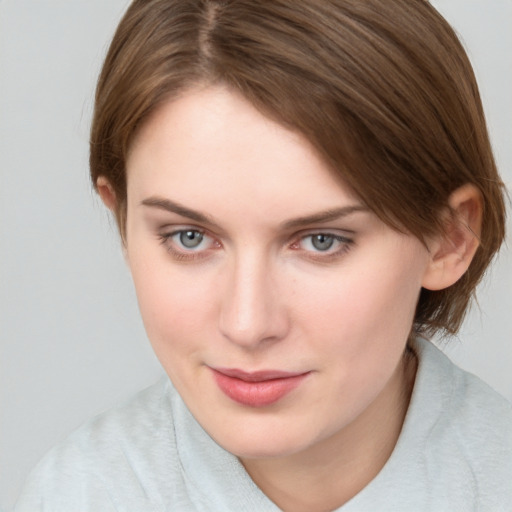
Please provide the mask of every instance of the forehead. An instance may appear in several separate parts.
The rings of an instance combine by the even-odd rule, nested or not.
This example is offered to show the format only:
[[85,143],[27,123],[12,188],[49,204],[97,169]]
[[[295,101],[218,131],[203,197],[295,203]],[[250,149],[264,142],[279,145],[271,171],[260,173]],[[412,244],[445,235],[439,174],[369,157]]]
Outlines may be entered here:
[[305,204],[312,209],[324,209],[358,201],[354,194],[328,167],[305,137],[284,127],[263,115],[241,96],[223,87],[208,87],[189,91],[177,99],[164,104],[147,120],[133,142],[127,162],[128,194],[139,200],[151,195],[165,195],[183,202],[213,204],[216,198],[222,199],[223,204],[247,208],[252,204],[255,208],[266,209],[277,203],[285,203],[292,209]]

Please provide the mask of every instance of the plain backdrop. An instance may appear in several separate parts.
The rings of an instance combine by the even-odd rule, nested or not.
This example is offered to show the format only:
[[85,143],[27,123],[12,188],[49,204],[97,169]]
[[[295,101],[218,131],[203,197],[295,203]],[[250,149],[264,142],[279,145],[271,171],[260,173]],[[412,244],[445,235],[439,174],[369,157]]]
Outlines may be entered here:
[[[161,370],[148,344],[138,313],[132,285],[119,246],[115,227],[88,185],[87,144],[95,79],[110,38],[128,0],[0,0],[0,441],[0,508],[10,509],[29,470],[48,449],[85,420],[156,380]],[[476,69],[499,167],[509,188],[512,180],[512,0],[435,0],[435,4],[460,33]],[[451,341],[444,349],[457,363],[480,376],[512,400],[512,253],[506,247],[480,291],[480,310],[474,308],[458,338]]]

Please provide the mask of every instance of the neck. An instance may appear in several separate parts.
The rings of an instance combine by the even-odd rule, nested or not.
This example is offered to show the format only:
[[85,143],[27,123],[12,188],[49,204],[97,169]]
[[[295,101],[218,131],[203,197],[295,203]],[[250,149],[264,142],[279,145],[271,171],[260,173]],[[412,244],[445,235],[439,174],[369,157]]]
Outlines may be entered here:
[[406,351],[404,356],[387,385],[368,408],[349,425],[331,437],[302,452],[284,458],[268,459],[247,459],[241,461],[252,479],[272,501],[284,511],[303,512],[321,512],[336,509],[356,495],[376,477],[389,458],[397,442],[405,417],[413,387],[416,370],[416,357],[410,352]]

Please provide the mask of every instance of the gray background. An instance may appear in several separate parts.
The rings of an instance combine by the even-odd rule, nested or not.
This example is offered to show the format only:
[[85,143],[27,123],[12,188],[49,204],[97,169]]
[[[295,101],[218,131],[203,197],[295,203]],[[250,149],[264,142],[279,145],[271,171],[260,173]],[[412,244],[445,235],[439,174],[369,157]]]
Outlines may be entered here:
[[[109,39],[128,0],[0,0],[0,408],[0,508],[10,508],[26,475],[43,453],[86,419],[106,409],[157,378],[161,370],[145,338],[129,276],[123,260],[114,225],[89,187],[87,172],[87,141],[95,79]],[[498,163],[509,188],[512,181],[512,0],[438,0],[434,2],[461,34],[477,72]],[[506,247],[480,291],[480,310],[474,309],[459,336],[445,348],[452,358],[512,399],[512,253]]]

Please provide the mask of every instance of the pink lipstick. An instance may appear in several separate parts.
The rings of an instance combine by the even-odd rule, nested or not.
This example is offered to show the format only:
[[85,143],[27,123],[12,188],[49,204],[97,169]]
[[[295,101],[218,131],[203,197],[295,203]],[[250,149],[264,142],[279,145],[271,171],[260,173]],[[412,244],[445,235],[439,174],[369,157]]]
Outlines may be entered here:
[[216,368],[212,368],[213,373],[215,380],[221,391],[231,399],[243,405],[254,407],[261,407],[273,404],[278,401],[297,387],[307,376],[311,372],[297,373],[287,372],[272,370],[253,372],[245,372],[238,369]]

